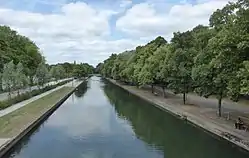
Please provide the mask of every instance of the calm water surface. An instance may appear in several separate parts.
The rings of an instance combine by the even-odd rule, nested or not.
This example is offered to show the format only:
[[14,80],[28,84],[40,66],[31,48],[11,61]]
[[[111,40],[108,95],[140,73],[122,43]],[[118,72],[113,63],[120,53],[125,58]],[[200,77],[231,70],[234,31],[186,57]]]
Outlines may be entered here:
[[203,131],[181,121],[132,95],[119,88],[96,77],[93,77],[88,83],[84,84],[52,115],[32,134],[26,138],[18,145],[12,151],[6,158],[94,158],[248,158],[249,156],[244,152],[240,151],[224,141],[218,141]]

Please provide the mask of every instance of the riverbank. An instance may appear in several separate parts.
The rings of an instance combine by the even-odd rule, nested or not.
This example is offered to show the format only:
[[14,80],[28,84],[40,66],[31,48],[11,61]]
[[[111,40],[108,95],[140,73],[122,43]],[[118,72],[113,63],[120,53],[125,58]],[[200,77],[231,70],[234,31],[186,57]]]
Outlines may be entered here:
[[71,81],[70,83],[67,83],[57,87],[53,89],[47,91],[38,95],[32,97],[26,100],[19,102],[8,107],[4,109],[0,110],[0,117],[4,117],[3,116],[8,114],[28,104],[32,102],[49,94],[60,89],[65,86],[69,84],[69,85],[73,84],[71,83],[75,81]]
[[76,87],[82,83],[81,81],[77,81],[79,82],[69,83],[57,90],[30,103],[29,103],[22,107],[4,116],[0,117],[0,157],[13,146],[23,137],[30,131],[50,115],[69,97],[74,91]]
[[[20,95],[31,91],[33,90],[37,90],[40,88],[36,85],[32,85],[34,86],[23,89],[19,90],[19,93]],[[72,80],[72,78],[66,78],[64,79],[58,80],[57,82],[55,81],[51,81],[45,84],[44,87],[48,86],[52,86],[57,84],[61,82]],[[0,101],[3,101],[9,99],[9,93],[7,92],[1,92],[0,95]],[[11,93],[12,98],[16,97],[17,95],[18,97],[18,91],[16,90],[12,92]]]
[[65,80],[57,83],[53,85],[49,85],[44,87],[45,88],[38,89],[34,89],[30,91],[24,92],[19,95],[15,96],[10,99],[0,101],[0,114],[1,112],[1,111],[16,104],[29,99],[36,96],[47,92],[48,91],[52,90],[58,87],[66,84],[67,83],[72,81],[72,79],[68,80]]
[[108,79],[110,82],[116,85],[137,96],[153,104],[161,109],[171,113],[177,116],[177,117],[186,119],[191,123],[199,127],[204,129],[209,132],[226,140],[237,146],[238,146],[247,151],[249,151],[249,133],[245,131],[235,129],[234,126],[233,122],[229,121],[227,121],[223,118],[219,118],[213,110],[213,109],[201,107],[199,106],[183,105],[181,104],[173,98],[166,98],[166,99],[162,97],[153,95],[150,91],[142,90],[144,89],[139,89],[133,86],[124,85],[116,82],[115,80]]

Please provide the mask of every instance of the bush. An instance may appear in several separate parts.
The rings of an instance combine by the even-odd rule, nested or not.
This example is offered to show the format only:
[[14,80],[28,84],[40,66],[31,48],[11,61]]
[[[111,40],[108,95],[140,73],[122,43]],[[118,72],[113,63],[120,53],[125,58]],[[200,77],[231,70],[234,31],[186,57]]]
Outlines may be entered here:
[[23,93],[18,96],[16,96],[10,99],[2,101],[0,101],[0,110],[4,109],[11,106],[12,105],[20,102],[31,98],[32,97],[36,96],[50,90],[62,85],[63,85],[73,80],[65,80],[67,81],[60,82],[54,85],[47,86],[41,89],[37,89],[33,90],[30,92]]
[[11,104],[8,100],[3,100],[5,101],[0,101],[0,108],[1,110],[6,108],[12,105]]

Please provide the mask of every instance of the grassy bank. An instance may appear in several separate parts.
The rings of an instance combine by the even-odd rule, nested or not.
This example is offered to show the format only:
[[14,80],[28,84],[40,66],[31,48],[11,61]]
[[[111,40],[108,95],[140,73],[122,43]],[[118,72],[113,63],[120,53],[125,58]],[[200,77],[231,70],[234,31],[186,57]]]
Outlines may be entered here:
[[38,118],[49,109],[54,105],[67,94],[72,90],[73,90],[73,87],[64,87],[47,95],[33,102],[32,102],[25,106],[13,112],[2,117],[0,117],[0,138],[9,138],[14,136],[19,133],[29,125],[35,120]]
[[73,80],[65,80],[67,81],[63,81],[58,83],[54,85],[50,85],[45,87],[41,89],[35,89],[30,92],[26,92],[19,95],[6,100],[0,101],[0,110],[4,109],[22,101],[26,100],[38,95],[46,92],[55,88],[59,86],[61,86]]

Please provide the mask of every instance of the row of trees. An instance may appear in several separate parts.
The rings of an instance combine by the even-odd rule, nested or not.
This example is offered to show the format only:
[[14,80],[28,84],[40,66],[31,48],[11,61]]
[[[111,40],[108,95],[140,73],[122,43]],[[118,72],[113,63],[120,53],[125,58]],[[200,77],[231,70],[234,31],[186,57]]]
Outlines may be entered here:
[[94,69],[91,65],[84,63],[77,64],[75,63],[61,63],[54,65],[49,65],[45,63],[45,59],[42,55],[39,49],[34,42],[33,42],[28,38],[24,36],[20,35],[15,31],[6,26],[0,26],[0,92],[5,89],[9,91],[9,95],[12,90],[17,90],[19,95],[19,90],[27,87],[27,86],[31,87],[33,85],[38,84],[39,88],[44,86],[44,84],[52,80],[58,81],[60,79],[70,77],[84,77],[91,73],[93,73]]
[[[16,64],[21,63],[22,63],[23,69],[24,74],[28,77],[30,81],[28,82],[33,83],[33,80],[36,73],[36,70],[39,64],[43,59],[43,58],[39,50],[39,49],[34,42],[33,42],[28,38],[24,36],[20,35],[15,31],[6,26],[0,26],[0,73],[2,73],[3,72],[4,64],[8,63],[12,61]],[[2,89],[2,80],[0,80],[0,92]]]
[[10,93],[13,88],[17,89],[18,91],[18,96],[19,94],[19,90],[27,86],[29,82],[28,79],[24,73],[23,63],[18,63],[16,66],[12,61],[4,65],[4,70],[2,74],[1,74],[3,85],[9,91],[9,95],[11,98],[11,93]]
[[[88,64],[70,64],[73,68],[67,72],[71,75],[66,75],[66,71],[63,66],[68,64],[59,64],[50,66],[46,64],[43,60],[38,66],[34,77],[34,81],[38,86],[40,88],[50,81],[53,80],[57,81],[66,77],[85,77],[89,74],[93,73],[94,68],[90,65]],[[9,93],[10,98],[11,96],[11,91],[16,90],[17,90],[19,96],[19,90],[25,88],[29,85],[30,85],[30,81],[28,77],[24,72],[24,68],[22,63],[18,63],[16,66],[13,61],[9,61],[11,62],[4,64],[3,72],[0,75],[2,81],[2,85]]]
[[93,66],[88,64],[89,63],[82,63],[76,64],[76,62],[72,63],[64,62],[66,63],[59,63],[55,65],[50,65],[49,68],[52,69],[57,68],[58,72],[56,73],[57,72],[53,70],[52,72],[55,72],[55,74],[58,74],[58,75],[54,75],[58,77],[60,72],[62,75],[63,73],[65,77],[76,77],[80,78],[81,77],[85,77],[89,74],[95,73],[94,72],[94,68]]
[[186,101],[186,94],[193,91],[197,93],[201,96],[208,97],[211,95],[216,95],[218,100],[219,116],[221,116],[221,102],[224,97],[228,96],[236,102],[240,95],[247,95],[249,92],[249,11],[249,0],[239,0],[236,2],[227,4],[224,8],[216,11],[210,16],[210,26],[204,26],[200,25],[191,30],[184,32],[176,32],[169,43],[163,37],[158,37],[144,46],[138,46],[135,50],[129,51],[119,54],[113,54],[106,60],[95,68],[105,76],[140,86],[151,84],[153,92],[153,86],[157,85],[163,88],[168,88],[177,93],[182,93],[184,105]]
[[[11,93],[13,90],[17,90],[19,96],[19,91],[22,89],[29,87],[27,86],[31,86],[30,84],[30,80],[26,74],[25,74],[23,65],[20,61],[16,66],[13,61],[9,61],[11,62],[4,64],[3,72],[0,75],[2,83],[2,87],[8,91],[9,93],[10,99],[11,97]],[[38,66],[35,72],[34,81],[38,86],[39,88],[43,87],[45,83],[49,82],[51,77],[54,76],[56,76],[56,78],[58,74],[56,73],[58,72],[57,68],[51,69],[49,74],[48,68],[44,62],[41,62]]]

